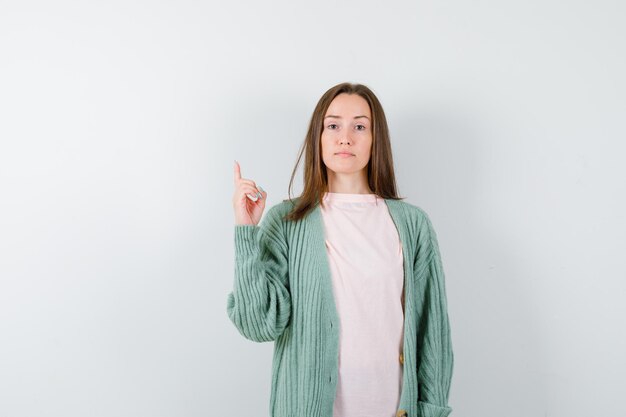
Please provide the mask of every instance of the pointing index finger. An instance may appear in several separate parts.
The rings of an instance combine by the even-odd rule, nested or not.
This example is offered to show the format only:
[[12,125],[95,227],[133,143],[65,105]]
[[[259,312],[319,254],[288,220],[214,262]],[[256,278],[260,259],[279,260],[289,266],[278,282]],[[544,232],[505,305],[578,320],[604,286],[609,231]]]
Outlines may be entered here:
[[239,163],[235,160],[234,169],[234,176],[235,182],[241,179],[241,176],[240,167]]

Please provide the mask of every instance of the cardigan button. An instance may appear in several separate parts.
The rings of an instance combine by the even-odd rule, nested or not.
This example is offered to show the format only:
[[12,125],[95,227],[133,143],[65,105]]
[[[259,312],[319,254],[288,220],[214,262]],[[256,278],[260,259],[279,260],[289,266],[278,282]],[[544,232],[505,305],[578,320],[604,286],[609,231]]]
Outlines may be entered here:
[[400,364],[404,364],[404,359],[402,351],[399,356],[399,360]]
[[396,417],[407,417],[408,415],[406,410],[401,409],[397,411]]

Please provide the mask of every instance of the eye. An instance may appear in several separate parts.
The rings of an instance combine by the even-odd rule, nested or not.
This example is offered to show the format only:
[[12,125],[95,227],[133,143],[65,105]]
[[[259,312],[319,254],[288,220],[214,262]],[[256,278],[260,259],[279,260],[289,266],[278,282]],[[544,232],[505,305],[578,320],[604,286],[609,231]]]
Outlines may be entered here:
[[330,124],[329,123],[328,128],[331,128],[332,130],[331,126],[336,126],[336,124]]
[[360,130],[365,130],[366,128],[366,126],[362,125],[357,125],[357,128],[363,128],[361,129],[357,129]]

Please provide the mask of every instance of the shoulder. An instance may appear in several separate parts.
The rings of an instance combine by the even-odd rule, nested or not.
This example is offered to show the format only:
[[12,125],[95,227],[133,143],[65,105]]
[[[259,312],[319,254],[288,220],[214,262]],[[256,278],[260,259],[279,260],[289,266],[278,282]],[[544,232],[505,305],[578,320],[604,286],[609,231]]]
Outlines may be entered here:
[[272,223],[284,223],[284,218],[291,210],[295,204],[295,200],[285,199],[287,200],[282,200],[266,209],[264,216],[264,220]]
[[268,210],[268,215],[271,211],[272,214],[281,218],[288,214],[292,209],[295,205],[298,198],[290,200],[286,199],[282,200],[275,204]]
[[426,210],[420,206],[403,200],[387,200],[388,204],[394,207],[398,213],[405,217],[409,224],[411,224],[418,229],[421,229],[425,227],[431,227],[431,222],[430,217]]
[[432,256],[437,257],[441,257],[439,248],[438,237],[428,212],[421,206],[402,201],[394,201],[401,208],[403,212],[407,213],[410,230],[412,232],[411,239],[414,245],[412,248],[415,249],[415,262],[419,262],[431,259]]

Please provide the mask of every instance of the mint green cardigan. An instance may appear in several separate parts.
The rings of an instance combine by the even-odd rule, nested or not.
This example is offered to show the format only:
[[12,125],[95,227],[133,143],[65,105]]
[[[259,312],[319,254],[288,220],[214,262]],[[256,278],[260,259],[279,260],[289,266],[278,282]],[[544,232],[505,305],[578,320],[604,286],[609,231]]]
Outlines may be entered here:
[[[324,228],[319,204],[304,218],[297,222],[288,222],[281,218],[288,213],[292,203],[285,199],[267,210],[259,225],[235,225],[234,235],[235,251],[235,275],[233,291],[227,296],[227,315],[244,338],[257,342],[275,341],[272,370],[270,404],[270,417],[332,417],[338,372],[339,319],[334,300],[330,270],[326,251]],[[398,231],[404,253],[404,323],[403,382],[400,400],[396,415],[400,417],[446,417],[453,411],[448,402],[454,360],[443,270],[436,233],[428,216],[423,209],[401,200],[384,199]]]

